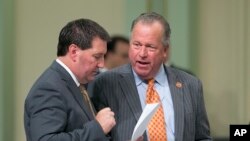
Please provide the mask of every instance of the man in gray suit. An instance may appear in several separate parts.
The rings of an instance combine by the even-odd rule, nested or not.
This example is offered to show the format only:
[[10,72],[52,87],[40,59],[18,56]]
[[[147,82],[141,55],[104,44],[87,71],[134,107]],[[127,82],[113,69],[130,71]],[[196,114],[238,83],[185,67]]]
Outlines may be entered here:
[[[203,96],[202,87],[200,80],[191,75],[180,70],[168,67],[164,65],[165,59],[169,51],[170,33],[170,28],[168,22],[159,14],[153,12],[142,14],[133,21],[131,29],[130,45],[129,52],[130,64],[125,65],[107,72],[100,74],[93,83],[93,102],[97,109],[98,110],[103,108],[109,106],[115,114],[116,124],[110,133],[113,141],[121,141],[128,140],[131,138],[133,130],[146,104],[147,81],[153,78],[155,81],[155,89],[159,95],[160,102],[163,108],[163,112],[166,132],[168,141],[183,141],[206,140],[211,140],[208,118],[207,117]],[[144,134],[144,140],[149,140],[148,129]],[[152,140],[160,140],[156,138]],[[161,131],[154,131],[157,133]]]
[[97,74],[98,69],[104,66],[104,55],[107,49],[107,43],[110,39],[109,35],[100,25],[93,21],[88,19],[78,19],[67,24],[61,31],[59,36],[59,40],[57,48],[57,55],[58,57],[46,71],[40,76],[31,89],[25,101],[24,122],[27,141],[45,141],[49,140],[54,141],[95,141],[110,140],[106,135],[115,124],[114,113],[108,108],[101,109],[96,115],[94,110],[91,107],[91,103],[88,98],[84,99],[79,87],[94,79],[96,72]]

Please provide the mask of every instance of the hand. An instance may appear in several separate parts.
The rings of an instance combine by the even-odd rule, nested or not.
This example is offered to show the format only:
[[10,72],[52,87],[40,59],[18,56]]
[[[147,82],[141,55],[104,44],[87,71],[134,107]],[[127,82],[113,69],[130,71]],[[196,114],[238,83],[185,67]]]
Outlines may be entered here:
[[101,110],[97,113],[96,117],[95,117],[97,121],[98,121],[102,128],[105,134],[107,134],[115,125],[116,124],[114,116],[114,111],[113,113],[109,107],[108,107],[106,108],[105,108]]
[[[141,137],[139,137],[134,141],[143,141],[143,136],[139,136]],[[132,140],[127,140],[130,141]]]
[[143,136],[140,136],[140,137],[135,140],[137,141],[143,141]]

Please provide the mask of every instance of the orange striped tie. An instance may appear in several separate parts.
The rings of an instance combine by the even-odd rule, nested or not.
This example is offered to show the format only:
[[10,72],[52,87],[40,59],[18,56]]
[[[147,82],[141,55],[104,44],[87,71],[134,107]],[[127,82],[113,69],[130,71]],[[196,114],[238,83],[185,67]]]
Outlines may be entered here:
[[[150,141],[167,141],[167,138],[165,125],[164,114],[162,105],[160,105],[160,106],[157,110],[155,114],[149,123],[148,128],[149,137]],[[160,98],[157,92],[154,88],[154,79],[150,79],[148,82],[147,94],[146,101],[147,104],[151,103],[155,103],[160,102]]]

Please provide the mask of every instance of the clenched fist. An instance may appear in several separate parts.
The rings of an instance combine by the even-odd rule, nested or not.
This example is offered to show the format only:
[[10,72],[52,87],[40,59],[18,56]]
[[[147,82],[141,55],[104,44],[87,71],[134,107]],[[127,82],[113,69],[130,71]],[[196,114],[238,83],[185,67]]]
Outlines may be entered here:
[[97,113],[96,117],[95,117],[97,121],[98,121],[102,128],[105,134],[107,134],[115,125],[116,124],[114,116],[114,111],[113,113],[109,107],[108,107],[106,108],[105,108],[101,110]]

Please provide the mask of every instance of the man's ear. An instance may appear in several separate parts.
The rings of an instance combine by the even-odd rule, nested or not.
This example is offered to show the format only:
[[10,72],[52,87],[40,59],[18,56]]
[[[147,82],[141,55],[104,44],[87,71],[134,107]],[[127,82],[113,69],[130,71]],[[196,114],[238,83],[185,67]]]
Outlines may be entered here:
[[169,57],[170,53],[170,49],[169,45],[165,47],[164,48],[164,57],[166,62],[168,60],[170,56]]
[[74,62],[78,61],[77,60],[77,56],[79,55],[79,51],[80,49],[77,45],[73,44],[71,44],[68,49],[68,52],[70,59]]
[[167,63],[170,57],[170,47],[168,44],[166,47],[165,45],[163,52],[164,50],[163,59],[163,63]]

